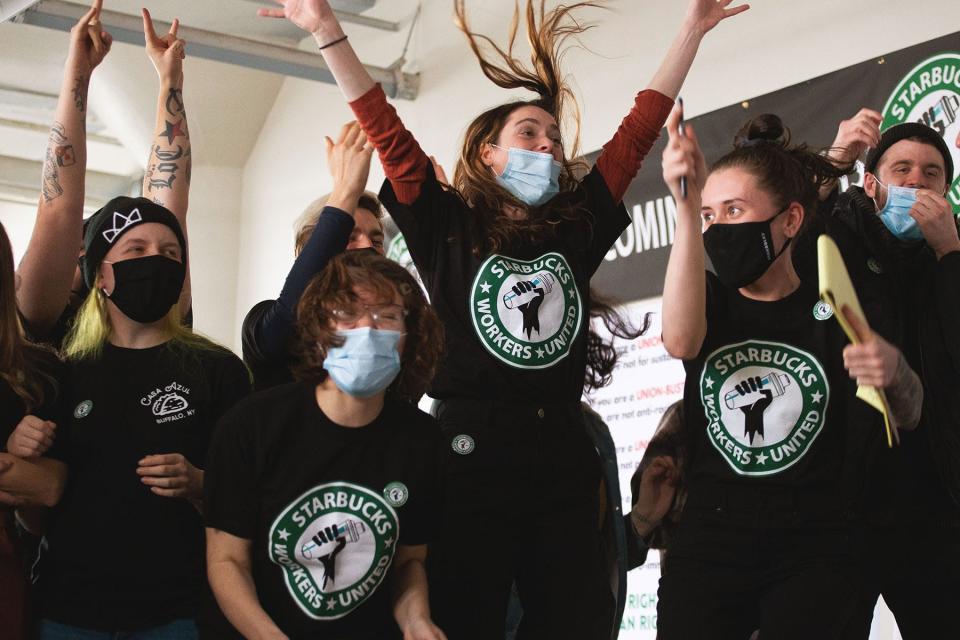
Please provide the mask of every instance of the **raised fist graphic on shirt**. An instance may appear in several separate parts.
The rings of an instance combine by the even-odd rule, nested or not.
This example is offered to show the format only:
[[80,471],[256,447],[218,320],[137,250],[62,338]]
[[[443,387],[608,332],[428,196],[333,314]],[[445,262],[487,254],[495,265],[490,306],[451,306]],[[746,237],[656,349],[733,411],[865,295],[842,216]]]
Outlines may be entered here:
[[742,397],[755,392],[762,395],[751,405],[740,406],[739,409],[743,412],[745,420],[745,435],[752,446],[755,435],[764,436],[764,411],[772,404],[773,398],[772,390],[764,389],[760,376],[753,376],[734,386],[736,390]]
[[540,331],[539,314],[539,309],[543,302],[545,295],[543,288],[535,286],[532,281],[518,281],[512,288],[513,293],[518,297],[524,294],[532,292],[537,295],[526,303],[516,306],[523,316],[523,325],[522,329],[526,334],[529,340],[533,330]]
[[336,556],[346,547],[347,542],[345,536],[336,538],[337,544],[335,548],[329,553],[318,558],[322,565],[324,570],[323,582],[320,588],[326,589],[328,582],[335,582],[336,564]]

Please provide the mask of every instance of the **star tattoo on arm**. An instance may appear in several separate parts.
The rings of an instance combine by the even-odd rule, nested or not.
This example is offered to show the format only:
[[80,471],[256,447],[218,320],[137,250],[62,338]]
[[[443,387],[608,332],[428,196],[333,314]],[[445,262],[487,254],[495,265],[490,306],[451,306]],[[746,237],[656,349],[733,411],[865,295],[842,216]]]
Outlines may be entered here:
[[185,133],[182,127],[182,121],[175,123],[169,121],[165,121],[166,124],[164,133],[159,134],[167,137],[168,144],[172,145],[175,138],[180,137],[184,137]]

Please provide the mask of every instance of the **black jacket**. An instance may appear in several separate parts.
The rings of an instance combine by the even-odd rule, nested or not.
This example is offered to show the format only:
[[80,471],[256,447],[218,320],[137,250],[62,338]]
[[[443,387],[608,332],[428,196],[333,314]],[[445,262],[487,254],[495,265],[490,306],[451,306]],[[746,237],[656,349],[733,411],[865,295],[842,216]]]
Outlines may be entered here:
[[924,402],[920,426],[915,432],[901,433],[902,445],[898,450],[887,451],[885,446],[875,442],[871,448],[880,458],[869,480],[868,518],[881,521],[877,524],[894,524],[893,519],[902,523],[906,516],[960,523],[960,362],[960,251],[950,253],[938,260],[928,244],[910,245],[899,242],[885,228],[877,216],[874,202],[857,186],[841,194],[834,192],[821,211],[826,212],[828,225],[841,225],[853,231],[861,241],[862,254],[857,259],[865,258],[870,269],[885,275],[896,297],[896,316],[888,326],[894,327],[894,339],[924,383]]

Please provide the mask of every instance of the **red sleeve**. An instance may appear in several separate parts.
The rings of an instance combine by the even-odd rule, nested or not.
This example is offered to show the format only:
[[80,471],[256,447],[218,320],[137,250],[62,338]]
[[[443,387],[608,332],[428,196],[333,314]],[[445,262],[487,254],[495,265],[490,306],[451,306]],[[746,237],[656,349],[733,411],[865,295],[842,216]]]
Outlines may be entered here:
[[619,128],[613,137],[603,148],[597,160],[596,165],[608,188],[615,202],[621,201],[630,183],[635,177],[644,158],[656,140],[673,106],[673,100],[654,90],[644,90],[639,93],[630,112],[623,120]]
[[425,177],[429,159],[409,131],[405,129],[393,106],[389,104],[379,83],[364,95],[349,104],[368,139],[377,150],[387,178],[390,182],[399,202],[409,205],[416,200]]

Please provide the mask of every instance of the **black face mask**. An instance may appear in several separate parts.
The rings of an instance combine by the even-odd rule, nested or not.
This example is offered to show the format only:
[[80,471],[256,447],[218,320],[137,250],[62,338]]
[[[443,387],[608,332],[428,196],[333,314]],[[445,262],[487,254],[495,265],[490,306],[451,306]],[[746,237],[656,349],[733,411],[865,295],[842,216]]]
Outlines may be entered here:
[[770,223],[790,207],[786,207],[766,221],[738,223],[712,224],[703,235],[705,249],[721,282],[726,286],[739,289],[756,281],[767,271],[770,266],[786,249],[792,239],[788,237],[780,252],[774,253],[774,244]]
[[108,297],[122,313],[132,320],[142,323],[152,323],[164,317],[179,298],[185,278],[185,264],[158,254],[112,263],[115,283],[113,291]]

